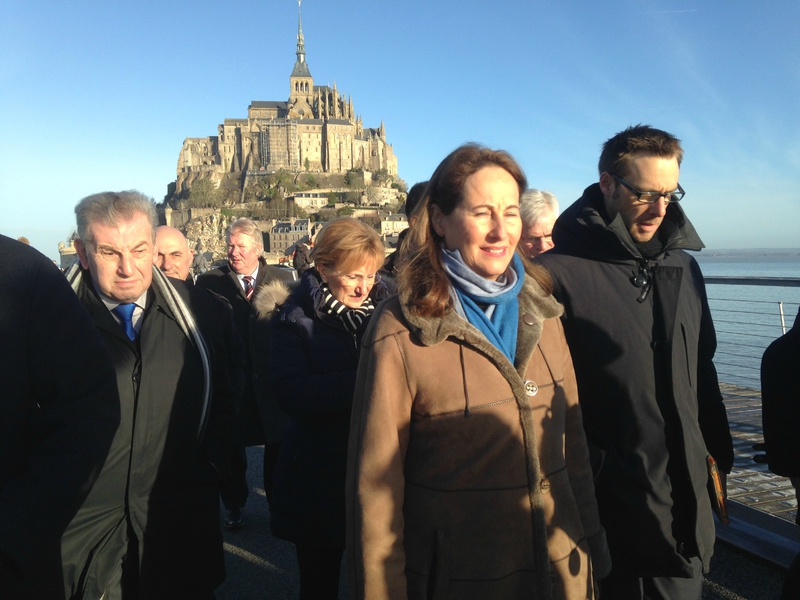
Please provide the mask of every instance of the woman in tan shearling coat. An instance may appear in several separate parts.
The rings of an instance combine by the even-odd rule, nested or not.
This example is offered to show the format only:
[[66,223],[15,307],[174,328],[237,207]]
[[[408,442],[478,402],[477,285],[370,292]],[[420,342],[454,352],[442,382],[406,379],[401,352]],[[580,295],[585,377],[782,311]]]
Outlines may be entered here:
[[603,530],[600,525],[571,359],[560,322],[562,308],[549,294],[547,277],[539,268],[521,260],[514,252],[521,233],[518,197],[527,185],[523,174],[510,155],[469,144],[454,151],[438,167],[415,214],[419,217],[410,235],[411,255],[400,277],[400,295],[381,304],[364,338],[352,415],[347,478],[347,557],[351,596],[360,599],[436,599],[595,598],[594,583],[611,569]]

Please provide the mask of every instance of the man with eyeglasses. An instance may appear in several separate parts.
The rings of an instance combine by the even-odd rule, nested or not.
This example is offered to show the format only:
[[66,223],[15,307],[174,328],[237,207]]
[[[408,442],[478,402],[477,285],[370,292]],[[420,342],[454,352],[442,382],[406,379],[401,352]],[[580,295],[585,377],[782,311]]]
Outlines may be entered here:
[[537,258],[553,275],[554,295],[565,306],[564,325],[577,376],[585,428],[596,481],[596,492],[601,519],[607,533],[613,564],[612,573],[599,583],[603,599],[701,599],[703,573],[708,570],[715,539],[711,502],[707,492],[709,455],[715,459],[722,474],[731,472],[733,453],[726,413],[712,360],[717,343],[699,265],[686,251],[705,247],[678,203],[685,194],[678,181],[683,150],[677,137],[646,125],[636,125],[619,133],[605,142],[599,163],[600,181],[588,187],[581,198],[559,217],[553,231],[555,248]]

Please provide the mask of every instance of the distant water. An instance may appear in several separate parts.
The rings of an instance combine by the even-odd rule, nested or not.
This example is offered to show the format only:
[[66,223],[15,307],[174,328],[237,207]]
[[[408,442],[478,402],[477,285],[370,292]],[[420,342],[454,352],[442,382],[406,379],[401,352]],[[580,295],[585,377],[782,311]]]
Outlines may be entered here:
[[[800,305],[800,287],[745,286],[718,284],[708,284],[707,290],[718,339],[718,345],[715,361],[720,381],[760,389],[760,362],[764,351],[771,342],[782,334],[779,302],[783,304],[784,322],[787,329],[792,326]],[[705,276],[758,277],[779,277],[800,278],[800,256],[709,256],[702,252],[695,255]]]

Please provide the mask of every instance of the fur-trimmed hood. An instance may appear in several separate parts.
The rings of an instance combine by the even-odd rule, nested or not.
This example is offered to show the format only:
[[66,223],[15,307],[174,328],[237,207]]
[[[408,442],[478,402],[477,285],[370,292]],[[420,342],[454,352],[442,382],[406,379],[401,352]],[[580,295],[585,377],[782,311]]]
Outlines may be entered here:
[[286,282],[275,280],[259,288],[253,300],[253,304],[259,319],[268,321],[272,316],[278,307],[286,301],[291,291]]

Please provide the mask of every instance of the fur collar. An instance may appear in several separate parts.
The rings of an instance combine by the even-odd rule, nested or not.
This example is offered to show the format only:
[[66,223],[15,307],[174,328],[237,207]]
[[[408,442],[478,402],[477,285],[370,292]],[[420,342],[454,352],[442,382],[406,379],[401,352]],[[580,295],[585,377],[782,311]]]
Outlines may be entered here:
[[253,305],[260,320],[269,320],[280,305],[284,303],[290,294],[290,289],[283,281],[277,280],[273,281],[259,288],[253,300]]
[[[451,310],[443,318],[421,317],[412,312],[408,292],[400,291],[401,309],[411,332],[426,346],[436,345],[451,337],[455,338],[480,349],[492,358],[498,365],[504,362],[510,366],[508,359],[497,349],[470,323]],[[526,275],[522,289],[519,295],[519,316],[520,320],[517,346],[516,367],[524,369],[539,341],[545,319],[555,318],[563,315],[563,308],[552,295],[545,296],[543,290],[535,280]]]

